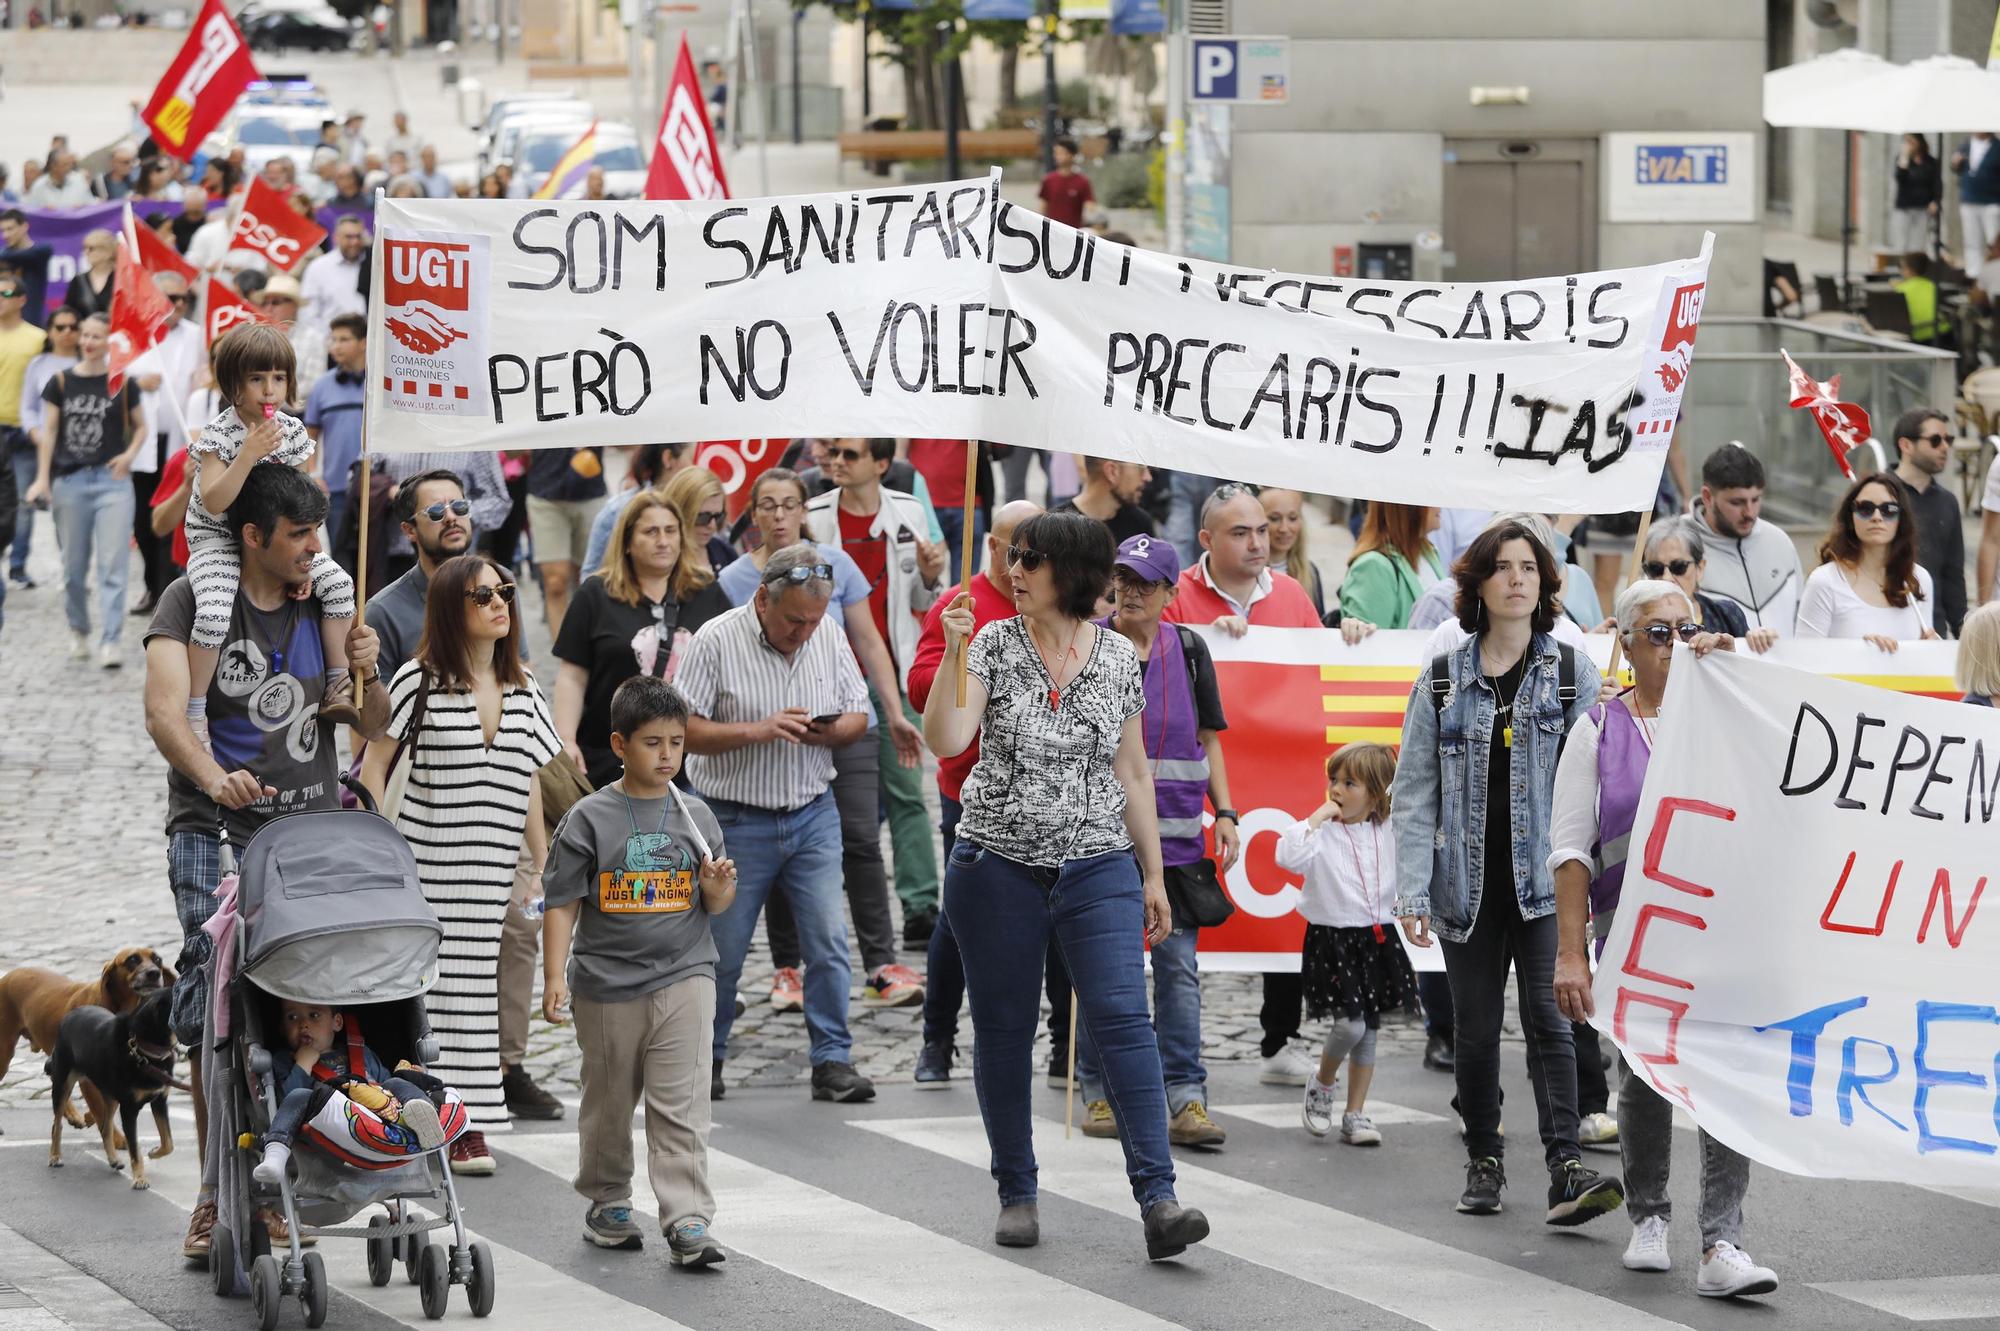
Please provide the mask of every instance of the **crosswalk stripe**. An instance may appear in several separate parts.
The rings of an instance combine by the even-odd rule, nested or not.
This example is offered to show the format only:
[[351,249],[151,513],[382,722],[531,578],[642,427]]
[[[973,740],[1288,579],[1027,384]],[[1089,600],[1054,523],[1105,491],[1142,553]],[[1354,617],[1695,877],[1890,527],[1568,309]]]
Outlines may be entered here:
[[[1257,1103],[1237,1105],[1210,1105],[1210,1115],[1226,1115],[1278,1129],[1297,1128],[1303,1134],[1300,1100],[1278,1103]],[[1444,1123],[1450,1121],[1446,1116],[1385,1101],[1369,1101],[1366,1112],[1377,1126]]]
[[112,1331],[164,1331],[166,1325],[107,1286],[5,1225],[0,1223],[0,1277],[37,1303],[38,1308],[0,1306],[0,1331]]
[[[907,1320],[942,1331],[1014,1331],[1021,1327],[1071,1326],[1152,1331],[1175,1324],[729,1154],[710,1149],[710,1180],[718,1199],[717,1236],[727,1249]],[[576,1135],[536,1133],[496,1144],[500,1152],[567,1179],[577,1166]],[[644,1197],[646,1146],[643,1131],[634,1131],[634,1159],[640,1163],[632,1209],[658,1220],[654,1204]]]
[[1809,1287],[1913,1322],[1986,1319],[1988,1325],[2000,1314],[2000,1274],[1967,1275],[1816,1283]]
[[[1175,1159],[1182,1197],[1208,1214],[1214,1230],[1203,1246],[1296,1278],[1441,1331],[1545,1331],[1551,1325],[1605,1327],[1628,1331],[1665,1331],[1683,1326],[1588,1292],[1338,1210]],[[1042,1190],[1137,1222],[1120,1155],[1082,1137],[1066,1141],[1045,1122],[1035,1144]],[[856,1121],[848,1124],[985,1170],[991,1157],[979,1117]]]
[[[611,1295],[517,1250],[488,1240],[496,1268],[496,1298],[492,1314],[477,1324],[484,1331],[547,1331],[549,1327],[584,1325],[617,1326],[622,1331],[692,1331],[683,1324],[643,1306]],[[367,1279],[362,1241],[330,1238],[319,1244],[332,1288],[413,1329],[436,1326],[424,1319],[417,1289],[406,1281],[399,1267],[388,1286],[376,1288]],[[150,1165],[148,1175],[154,1191],[181,1209],[191,1209],[200,1180],[193,1150]],[[468,1306],[465,1288],[459,1285],[451,1290],[446,1317],[465,1318]],[[246,1300],[229,1300],[227,1322],[248,1317]]]

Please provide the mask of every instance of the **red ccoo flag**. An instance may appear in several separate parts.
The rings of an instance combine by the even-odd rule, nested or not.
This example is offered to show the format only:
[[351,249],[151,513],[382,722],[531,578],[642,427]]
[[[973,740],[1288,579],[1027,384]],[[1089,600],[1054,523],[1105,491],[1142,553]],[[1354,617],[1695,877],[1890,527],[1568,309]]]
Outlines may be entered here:
[[236,290],[211,276],[207,284],[205,335],[211,347],[223,334],[243,323],[270,322],[263,314],[243,299]]
[[174,318],[173,308],[141,264],[135,225],[129,201],[126,205],[114,275],[113,299],[110,315],[108,390],[114,397],[123,385],[127,367],[155,345],[162,331]]
[[709,120],[684,32],[649,168],[645,196],[652,200],[710,200],[730,197],[714,134]]
[[1781,353],[1788,370],[1791,407],[1809,410],[1844,476],[1852,481],[1854,474],[1847,455],[1868,441],[1872,432],[1868,413],[1860,406],[1838,401],[1840,379],[1838,374],[1824,384],[1814,380],[1781,348]]
[[242,35],[220,0],[206,0],[178,55],[155,90],[142,115],[157,145],[183,161],[191,159],[206,136],[233,106],[249,83],[260,78]]
[[325,240],[327,233],[317,222],[298,213],[282,195],[267,183],[260,174],[251,178],[231,240],[231,248],[247,250],[262,256],[281,272],[293,271],[308,253],[315,249]]

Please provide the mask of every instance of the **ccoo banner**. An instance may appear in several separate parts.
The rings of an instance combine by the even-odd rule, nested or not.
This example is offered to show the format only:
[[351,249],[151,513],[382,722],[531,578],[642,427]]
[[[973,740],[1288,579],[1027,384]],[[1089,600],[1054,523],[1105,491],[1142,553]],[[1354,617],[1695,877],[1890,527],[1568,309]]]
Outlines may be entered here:
[[1648,267],[1490,284],[1427,285],[1230,268],[1121,246],[1000,201],[997,180],[749,201],[560,202],[385,199],[380,203],[371,361],[371,447],[385,451],[559,447],[706,438],[862,435],[974,438],[1041,449],[1074,450],[1204,474],[1398,502],[1579,512],[1631,511],[1651,504],[1690,366],[1708,255]]
[[1663,727],[1645,783],[1621,900],[1595,979],[1595,1023],[1618,1043],[1632,1068],[1719,1140],[1765,1164],[1799,1174],[1973,1187],[2000,1181],[1995,1105],[2000,1029],[1992,976],[2000,965],[2000,936],[1980,910],[1991,867],[2000,779],[2000,716],[1993,709],[1907,697],[1723,654],[1697,662],[1678,652],[1661,713],[1676,720]]
[[[1254,628],[1240,640],[1203,628],[1216,668],[1228,726],[1221,734],[1233,801],[1239,809],[1243,856],[1223,881],[1237,912],[1222,926],[1201,931],[1201,965],[1208,970],[1284,971],[1297,969],[1305,922],[1297,913],[1301,880],[1278,867],[1274,855],[1278,835],[1324,801],[1324,760],[1340,745],[1353,742],[1399,743],[1404,713],[1417,673],[1428,661],[1429,632],[1380,632],[1349,648],[1336,631]],[[1957,644],[1946,642],[1904,643],[1893,658],[1860,641],[1780,642],[1766,658],[1852,682],[1852,692],[1876,707],[1902,708],[1907,701],[1890,691],[1933,698],[1957,698],[1952,679]],[[1871,731],[1867,760],[1883,763],[1896,733],[1893,723],[1887,736]],[[1441,952],[1435,948],[1409,950],[1418,969],[1442,969]],[[1608,665],[1610,635],[1589,635],[1588,642],[1599,668]],[[1301,734],[1303,717],[1319,717],[1324,734]],[[1735,731],[1700,724],[1707,743]],[[1990,778],[2000,794],[2000,750]],[[1808,677],[1808,684],[1848,687]],[[1963,787],[1948,787],[1962,801]]]

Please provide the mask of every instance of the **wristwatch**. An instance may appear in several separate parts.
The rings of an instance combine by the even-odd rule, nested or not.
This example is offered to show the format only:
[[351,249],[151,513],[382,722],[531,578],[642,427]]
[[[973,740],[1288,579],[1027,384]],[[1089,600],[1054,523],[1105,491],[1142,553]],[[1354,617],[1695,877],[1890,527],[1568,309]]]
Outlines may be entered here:
[[1233,822],[1240,823],[1240,818],[1237,812],[1232,809],[1219,809],[1215,811],[1214,817],[1217,821],[1226,818]]

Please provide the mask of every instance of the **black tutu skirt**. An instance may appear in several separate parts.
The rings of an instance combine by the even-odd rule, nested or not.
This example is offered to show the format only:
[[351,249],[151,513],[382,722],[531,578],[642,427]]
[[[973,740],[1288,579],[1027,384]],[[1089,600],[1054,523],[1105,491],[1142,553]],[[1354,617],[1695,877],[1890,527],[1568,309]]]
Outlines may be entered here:
[[1302,979],[1307,1011],[1312,1020],[1324,1020],[1335,1016],[1365,1019],[1370,1030],[1378,1027],[1380,1014],[1406,1008],[1415,1011],[1418,1005],[1415,975],[1403,946],[1397,925],[1385,923],[1380,943],[1371,927],[1346,928],[1308,924],[1302,952]]

